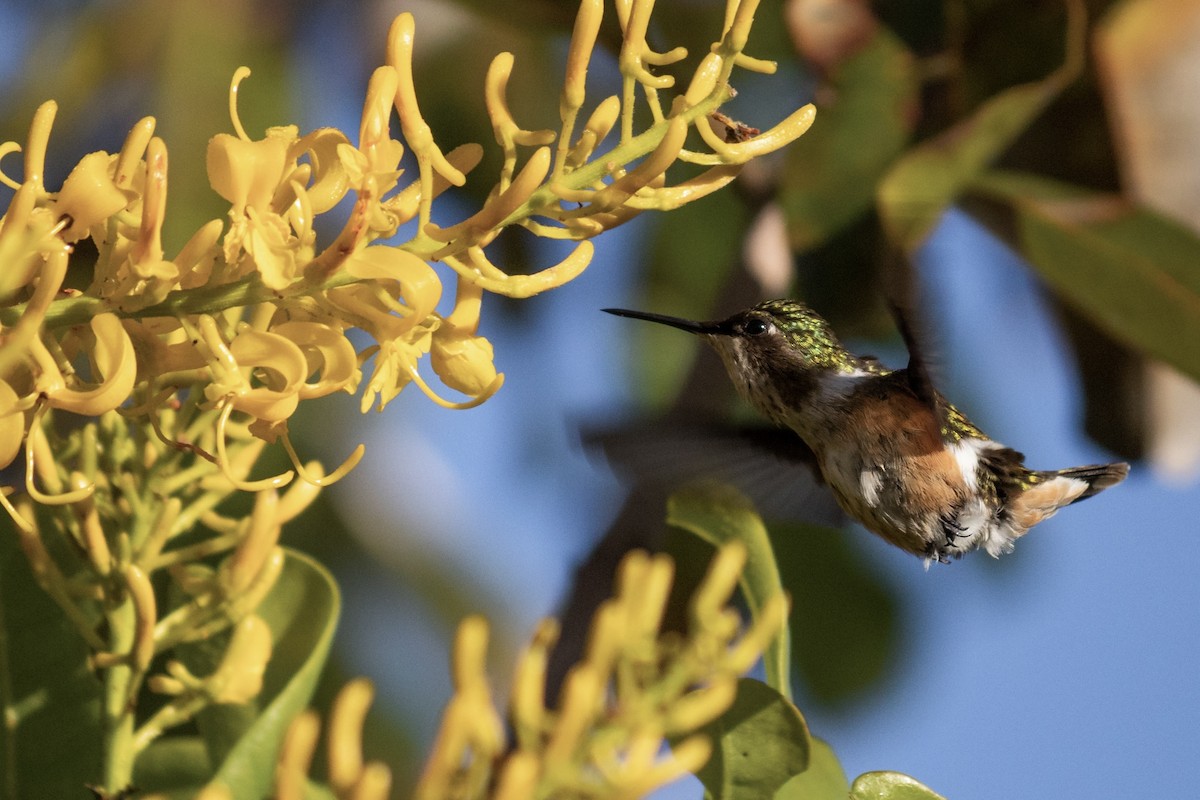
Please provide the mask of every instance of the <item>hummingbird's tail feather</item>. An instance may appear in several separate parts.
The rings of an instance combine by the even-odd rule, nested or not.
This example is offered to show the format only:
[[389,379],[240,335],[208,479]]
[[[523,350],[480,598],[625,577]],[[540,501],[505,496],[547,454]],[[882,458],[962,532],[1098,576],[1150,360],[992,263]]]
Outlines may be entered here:
[[1054,476],[1063,477],[1082,481],[1087,484],[1087,488],[1071,502],[1077,502],[1092,496],[1123,481],[1127,477],[1129,470],[1129,464],[1121,462],[1106,464],[1081,466],[1058,470],[1048,474]]
[[1091,496],[1122,481],[1128,473],[1129,467],[1125,462],[1100,465],[1091,465],[1048,471],[1032,471],[1027,474],[1023,490],[1009,501],[1008,511],[1013,539],[1020,536],[1030,528],[1054,515],[1059,509]]

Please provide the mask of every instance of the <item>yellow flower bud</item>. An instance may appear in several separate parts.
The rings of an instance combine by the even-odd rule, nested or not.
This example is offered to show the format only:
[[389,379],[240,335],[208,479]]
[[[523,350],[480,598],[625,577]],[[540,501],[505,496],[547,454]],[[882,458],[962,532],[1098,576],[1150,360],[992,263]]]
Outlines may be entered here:
[[248,703],[261,692],[264,672],[272,651],[272,636],[269,626],[261,617],[252,614],[241,620],[235,628],[221,665],[207,683],[214,700],[219,703],[239,704]]
[[432,368],[446,386],[470,396],[482,394],[496,380],[497,374],[493,360],[493,346],[485,337],[468,335],[444,334],[440,330],[434,334],[430,354]]
[[84,156],[70,173],[57,196],[54,207],[58,215],[70,218],[71,224],[61,235],[66,242],[73,242],[87,235],[90,228],[125,208],[129,201],[128,196],[116,186],[110,174],[112,158],[108,153],[101,151]]

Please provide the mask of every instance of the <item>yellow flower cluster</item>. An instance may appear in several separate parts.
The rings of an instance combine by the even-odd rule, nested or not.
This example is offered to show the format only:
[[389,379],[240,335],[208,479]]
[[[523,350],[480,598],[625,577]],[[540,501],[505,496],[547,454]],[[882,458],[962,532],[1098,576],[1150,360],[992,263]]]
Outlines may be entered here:
[[745,547],[737,542],[722,546],[691,603],[687,634],[661,633],[660,628],[674,572],[669,557],[636,551],[621,562],[615,596],[601,606],[593,620],[586,657],[569,672],[557,708],[549,709],[544,702],[547,659],[557,632],[553,621],[545,621],[518,666],[512,692],[510,718],[516,737],[514,749],[508,750],[502,723],[491,700],[484,668],[487,628],[483,619],[469,618],[459,628],[453,658],[455,693],[446,710],[440,732],[414,797],[420,800],[474,799],[513,800],[536,797],[640,797],[706,764],[712,743],[698,730],[725,712],[735,700],[737,679],[757,661],[786,618],[788,602],[782,594],[768,600],[749,629],[743,629],[740,615],[727,605],[745,564]]
[[[586,79],[603,12],[603,0],[583,0],[573,32],[560,97],[559,130],[525,130],[513,118],[505,95],[514,56],[497,55],[486,76],[484,96],[504,165],[483,207],[455,225],[431,224],[432,202],[451,186],[462,186],[483,155],[474,143],[443,153],[419,110],[413,77],[414,21],[408,13],[397,17],[388,33],[386,62],[370,78],[356,141],[337,129],[270,128],[261,139],[247,134],[238,117],[236,95],[249,70],[235,72],[229,93],[233,133],[213,136],[207,150],[208,182],[230,206],[228,218],[211,220],[169,254],[162,235],[168,188],[168,153],[151,117],[136,123],[118,152],[94,152],[81,159],[56,192],[45,185],[44,166],[57,106],[48,101],[35,112],[26,144],[0,144],[0,159],[23,151],[23,179],[0,175],[14,195],[0,222],[0,470],[23,460],[24,488],[0,487],[0,503],[13,519],[38,581],[69,616],[106,676],[107,784],[121,789],[137,750],[208,703],[252,699],[271,649],[270,634],[254,612],[282,570],[279,527],[361,459],[361,446],[335,471],[300,461],[289,439],[287,423],[302,401],[362,389],[361,409],[383,408],[410,382],[444,407],[467,408],[483,402],[502,386],[490,342],[477,334],[484,291],[524,298],[560,285],[582,272],[594,252],[588,239],[647,210],[676,208],[728,184],[744,162],[799,137],[813,121],[807,105],[762,134],[717,135],[734,68],[774,69],[743,53],[759,0],[728,0],[722,32],[684,90],[665,106],[659,95],[674,82],[654,69],[683,59],[683,49],[655,53],[645,41],[654,0],[616,0],[623,93],[599,101],[585,117]],[[579,243],[562,262],[528,275],[510,275],[487,258],[486,246],[511,225]],[[163,675],[147,676],[152,659],[177,645],[233,628],[224,664],[202,678],[170,660]],[[280,441],[293,466],[275,477],[250,477],[263,447]],[[352,200],[339,234],[322,247],[313,220]],[[135,731],[136,698],[144,683],[170,699]],[[158,609],[155,588],[159,571],[166,571],[188,599],[176,608]],[[218,515],[218,506],[238,490],[255,493],[254,511],[244,518]],[[466,399],[444,400],[417,369],[424,355],[442,383]],[[668,187],[665,171],[679,161],[696,165],[692,176]],[[435,263],[455,282],[453,305],[441,313],[444,287]],[[67,288],[68,267],[91,267],[82,289]],[[402,244],[382,244],[412,220],[416,233]],[[649,107],[650,124],[634,132],[637,104]],[[361,349],[347,335],[356,328],[374,341]],[[693,127],[707,151],[684,147]],[[417,165],[412,176],[399,166],[406,152]],[[394,112],[405,143],[390,138]],[[217,568],[200,560],[228,554]]]

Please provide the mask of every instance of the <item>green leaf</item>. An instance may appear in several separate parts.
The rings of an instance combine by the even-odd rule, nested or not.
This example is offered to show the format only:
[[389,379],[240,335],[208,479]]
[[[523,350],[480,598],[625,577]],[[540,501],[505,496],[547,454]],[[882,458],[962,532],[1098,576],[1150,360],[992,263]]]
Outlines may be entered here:
[[792,246],[805,251],[826,241],[870,210],[877,184],[908,143],[916,118],[919,86],[914,56],[895,35],[881,25],[863,49],[843,61],[829,81],[832,102],[819,102],[815,125],[796,143],[788,148],[779,198],[787,219]]
[[245,715],[233,715],[222,725],[205,726],[204,734],[209,751],[226,754],[213,777],[229,787],[235,797],[256,798],[266,796],[271,789],[278,750],[289,724],[308,704],[326,659],[340,610],[340,593],[332,577],[324,567],[303,553],[286,549],[286,562],[280,578],[257,611],[270,627],[274,642],[273,652],[264,677],[264,689],[258,700],[259,713],[244,727]]
[[946,208],[954,202],[966,184],[997,159],[1080,72],[1083,61],[1081,53],[1085,30],[1079,5],[1071,2],[1067,7],[1071,13],[1068,35],[1068,56],[1063,66],[1043,79],[1006,89],[980,105],[968,118],[912,149],[894,165],[878,187],[877,204],[886,231],[894,243],[911,254],[922,244]]
[[0,714],[0,799],[81,797],[86,782],[98,780],[101,773],[100,683],[87,668],[87,647],[61,610],[36,583],[7,515],[0,511]]
[[773,796],[777,790],[809,765],[810,741],[807,727],[801,714],[788,700],[767,685],[752,679],[744,678],[739,681],[736,700],[730,710],[701,730],[713,739],[713,753],[706,765],[696,773],[706,789],[706,797],[715,800],[757,800]]
[[[667,524],[689,531],[717,547],[731,541],[741,541],[747,549],[747,562],[740,581],[740,586],[752,616],[756,616],[767,600],[783,591],[775,558],[766,529],[749,500],[734,488],[721,484],[706,484],[677,491],[668,499]],[[790,679],[790,638],[785,621],[779,634],[763,653],[767,683],[787,699],[791,700]]]
[[1023,256],[1056,293],[1118,339],[1158,357],[1200,381],[1200,349],[1192,345],[1200,339],[1200,238],[1184,227],[1148,209],[1131,204],[1113,196],[1082,189],[1041,177],[1009,173],[990,173],[973,183],[966,207]]
[[943,797],[909,776],[893,772],[869,772],[859,776],[854,782],[850,792],[850,800],[946,800]]
[[792,667],[811,699],[827,704],[846,703],[879,685],[899,658],[902,644],[899,626],[901,598],[886,574],[864,558],[853,540],[854,534],[799,523],[772,520],[770,532],[783,583],[791,590],[794,608],[789,625],[794,648]]
[[822,740],[815,737],[810,737],[810,751],[808,767],[805,771],[787,781],[774,795],[775,800],[846,800],[850,790],[848,781],[838,759],[828,744]]

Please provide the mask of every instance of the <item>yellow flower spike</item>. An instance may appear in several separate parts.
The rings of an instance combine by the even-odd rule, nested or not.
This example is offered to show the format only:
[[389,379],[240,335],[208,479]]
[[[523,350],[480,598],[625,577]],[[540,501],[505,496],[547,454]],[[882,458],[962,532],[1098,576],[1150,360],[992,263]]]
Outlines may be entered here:
[[529,646],[521,656],[515,669],[510,703],[512,724],[520,747],[527,749],[539,748],[546,716],[545,699],[546,679],[550,650],[558,639],[559,625],[555,619],[542,619]]
[[[621,106],[619,98],[613,94],[598,104],[589,117],[579,139],[566,156],[565,166],[574,169],[587,162],[596,148],[609,134],[619,118]],[[554,177],[559,177],[562,171],[558,163],[556,163]],[[560,144],[560,152],[563,145],[564,140]]]
[[9,466],[20,451],[23,440],[25,436],[24,413],[20,406],[20,400],[15,390],[6,381],[0,381],[0,469]]
[[400,119],[403,134],[420,161],[425,160],[431,168],[457,187],[465,184],[465,176],[446,159],[434,141],[431,130],[421,115],[417,101],[412,71],[415,24],[412,13],[404,12],[396,17],[389,30],[387,46],[387,62],[397,71],[398,81],[395,103]]
[[430,362],[434,371],[445,385],[459,392],[473,397],[483,395],[499,378],[494,362],[494,350],[492,345],[485,337],[466,335],[443,327],[434,332],[430,354]]
[[671,704],[666,711],[664,730],[668,735],[698,730],[722,714],[731,707],[736,697],[737,689],[737,676],[732,673],[715,679],[711,685],[691,691]]
[[701,620],[715,616],[725,606],[737,585],[746,561],[746,547],[738,542],[730,542],[720,547],[709,567],[707,574],[691,600],[690,606],[693,618]]
[[132,391],[136,377],[136,356],[131,339],[117,316],[106,312],[91,318],[90,325],[95,341],[91,354],[95,369],[103,377],[93,389],[74,389],[62,388],[49,394],[47,403],[51,407],[89,416],[97,416],[117,408],[127,399]]
[[37,108],[32,119],[25,150],[24,171],[24,183],[32,184],[37,189],[39,197],[45,193],[44,180],[45,157],[50,134],[57,111],[57,104],[53,101],[46,101]]
[[263,676],[273,648],[273,638],[269,625],[257,614],[249,614],[236,624],[220,665],[213,675],[205,682],[209,694],[215,703],[244,704],[251,702],[262,690]]
[[64,241],[71,243],[87,235],[92,227],[125,208],[129,201],[128,197],[115,183],[109,174],[112,158],[108,153],[100,151],[84,156],[72,170],[54,200],[53,209],[58,216],[69,218],[70,224],[61,234]]
[[281,530],[277,512],[279,497],[276,491],[270,489],[257,492],[248,530],[237,548],[220,570],[222,585],[229,596],[241,594],[262,570],[271,553],[275,550]]
[[130,130],[113,166],[112,177],[114,184],[120,189],[131,189],[135,175],[139,170],[140,164],[156,126],[155,117],[147,116],[138,121]]
[[741,164],[763,154],[775,151],[803,135],[813,124],[816,114],[815,106],[810,103],[798,109],[772,128],[756,136],[741,142],[727,144],[709,125],[701,123],[696,126],[702,138],[725,163],[734,164]]
[[135,613],[135,630],[133,644],[130,655],[133,668],[140,673],[147,670],[155,654],[155,626],[157,622],[157,611],[154,590],[145,572],[138,565],[130,564],[124,568],[124,578]]
[[226,426],[234,408],[230,402],[224,402],[216,425],[217,463],[224,477],[238,490],[248,492],[259,492],[264,490],[281,488],[290,482],[295,475],[294,471],[289,470],[276,476],[255,481],[245,481],[236,477],[236,471],[230,461],[227,450],[226,441]]
[[500,771],[496,789],[492,800],[526,800],[536,796],[540,767],[538,759],[534,753],[526,751],[517,751],[506,758]]
[[[76,504],[75,514],[79,520],[86,555],[98,574],[107,578],[113,567],[113,560],[93,497],[87,496]],[[78,490],[92,485],[81,472],[73,472],[70,481],[72,488]]]
[[328,776],[330,787],[339,796],[346,794],[360,779],[364,766],[362,754],[362,732],[365,719],[374,697],[374,685],[364,677],[348,682],[339,692],[334,702],[329,719],[328,742]]
[[303,800],[307,794],[308,782],[308,772],[317,746],[320,729],[319,716],[313,710],[305,710],[294,718],[287,729],[275,770],[275,800]]
[[563,688],[560,711],[557,722],[545,749],[543,760],[547,770],[564,768],[569,765],[584,733],[592,723],[604,700],[605,682],[590,664],[576,664],[568,674]]
[[534,191],[540,187],[551,167],[551,153],[549,147],[539,147],[530,157],[505,190],[490,198],[477,213],[459,223],[448,228],[440,228],[432,223],[424,226],[423,232],[433,240],[447,243],[464,236],[469,245],[481,243],[494,237],[508,217],[527,201]]
[[738,674],[748,671],[757,661],[768,643],[778,636],[786,622],[790,603],[785,594],[777,594],[764,603],[752,627],[728,653],[724,666],[728,669]]

